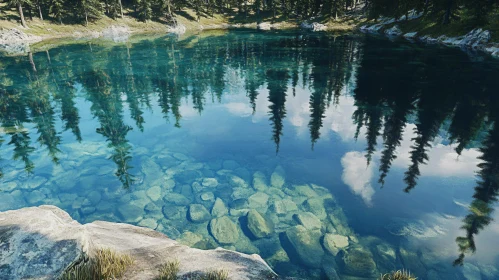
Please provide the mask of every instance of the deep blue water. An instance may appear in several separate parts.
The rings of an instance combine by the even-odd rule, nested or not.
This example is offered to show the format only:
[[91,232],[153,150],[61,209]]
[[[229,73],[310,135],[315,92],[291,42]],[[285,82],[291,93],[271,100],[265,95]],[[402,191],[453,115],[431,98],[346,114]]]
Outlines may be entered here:
[[[338,276],[342,279],[373,279],[388,271],[407,268],[420,279],[499,279],[499,228],[496,199],[499,188],[499,97],[499,62],[484,56],[449,48],[425,46],[360,35],[341,35],[293,32],[216,31],[180,37],[166,36],[115,44],[103,41],[83,42],[16,57],[0,57],[0,211],[45,204],[57,205],[81,223],[101,220],[130,223],[155,229],[185,244],[203,249],[222,247],[248,253],[259,253],[279,274],[312,279]],[[217,233],[217,224],[224,233]]]

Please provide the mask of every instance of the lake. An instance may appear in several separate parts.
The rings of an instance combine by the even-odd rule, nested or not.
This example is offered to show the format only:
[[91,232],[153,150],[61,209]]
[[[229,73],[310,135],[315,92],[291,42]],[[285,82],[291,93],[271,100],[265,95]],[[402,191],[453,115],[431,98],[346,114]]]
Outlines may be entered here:
[[309,279],[374,279],[391,270],[406,269],[421,279],[499,279],[498,211],[499,175],[499,62],[486,56],[457,49],[423,45],[356,34],[340,35],[291,31],[213,31],[181,36],[156,36],[119,43],[101,41],[77,42],[22,56],[0,58],[0,211],[44,204],[57,205],[82,224],[98,220],[129,223],[154,229],[184,244],[202,249],[224,248],[250,254],[260,254],[278,274]]

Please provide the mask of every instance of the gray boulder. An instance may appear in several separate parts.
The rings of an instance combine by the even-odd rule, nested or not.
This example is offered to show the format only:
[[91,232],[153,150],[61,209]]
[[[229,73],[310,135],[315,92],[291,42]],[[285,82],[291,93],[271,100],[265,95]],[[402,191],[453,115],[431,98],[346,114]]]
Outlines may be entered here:
[[394,26],[390,28],[385,30],[385,34],[389,36],[399,36],[403,34],[402,30],[397,26],[399,25],[394,25]]
[[474,49],[485,47],[485,45],[489,42],[491,38],[491,33],[487,30],[483,30],[480,28],[478,28],[471,31],[467,34],[464,37],[460,42],[460,45],[463,46]]
[[309,212],[305,212],[297,214],[293,216],[296,221],[307,229],[310,230],[317,229],[321,229],[322,227],[322,222],[313,214]]
[[209,220],[211,217],[210,213],[208,211],[203,205],[199,204],[191,204],[189,207],[189,216],[190,220],[194,222],[201,223]]
[[235,223],[227,216],[223,216],[223,217],[212,219],[209,226],[211,233],[217,242],[221,244],[232,244],[236,242],[239,237],[239,232],[237,227]]
[[273,234],[274,232],[274,225],[271,220],[263,216],[255,210],[250,210],[247,215],[247,218],[248,228],[251,232],[256,238],[264,238],[269,236]]
[[345,250],[340,251],[337,256],[337,262],[340,267],[345,274],[353,276],[364,277],[374,277],[378,276],[376,265],[370,252],[364,249],[360,248],[354,248],[344,251]]
[[275,274],[258,255],[248,255],[219,248],[215,250],[201,250],[182,245],[162,234],[153,230],[130,225],[98,221],[88,224],[82,225],[75,221],[64,211],[54,206],[40,206],[5,212],[0,212],[0,240],[2,240],[2,254],[0,254],[0,278],[12,280],[29,279],[57,279],[70,266],[76,262],[84,261],[86,257],[94,255],[98,249],[107,248],[120,253],[129,254],[134,259],[134,263],[126,272],[122,279],[136,279],[151,280],[157,278],[157,268],[166,262],[176,260],[180,262],[178,277],[183,278],[201,271],[209,271],[215,268],[222,268],[227,271],[230,279],[262,279]]
[[337,255],[340,250],[341,249],[347,247],[349,244],[348,237],[340,235],[328,233],[324,235],[323,242],[324,248],[330,253],[335,256]]
[[285,236],[289,242],[290,248],[284,248],[291,251],[287,255],[296,255],[301,263],[308,267],[315,268],[320,268],[322,259],[324,252],[320,243],[321,233],[319,230],[313,230],[309,231],[304,226],[298,225],[290,228],[285,232]]
[[217,198],[213,206],[211,213],[213,217],[220,217],[228,215],[228,210],[224,202],[219,198]]
[[129,223],[133,223],[137,222],[141,220],[145,213],[144,209],[134,205],[130,204],[124,204],[119,207],[118,206],[118,211],[121,217],[125,222]]
[[272,25],[270,23],[266,22],[262,22],[258,24],[257,27],[260,30],[270,30]]

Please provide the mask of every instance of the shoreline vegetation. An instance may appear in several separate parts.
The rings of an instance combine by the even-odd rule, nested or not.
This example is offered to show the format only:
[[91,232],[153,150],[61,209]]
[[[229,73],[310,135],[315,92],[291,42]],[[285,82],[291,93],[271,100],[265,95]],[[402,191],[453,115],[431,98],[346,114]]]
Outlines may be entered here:
[[499,54],[499,2],[483,0],[427,0],[423,1],[403,0],[392,1],[384,0],[259,0],[218,0],[213,2],[194,0],[106,0],[102,1],[62,0],[4,0],[0,5],[0,45],[12,43],[28,43],[35,44],[41,41],[51,41],[55,45],[78,39],[92,39],[100,37],[109,37],[115,41],[117,37],[132,34],[158,34],[194,32],[217,29],[249,28],[262,30],[303,28],[315,31],[346,32],[358,30],[368,33],[378,33],[390,36],[402,36],[408,39],[463,47],[460,41],[468,34],[479,29],[485,31],[486,43],[482,43],[477,49],[496,56]]

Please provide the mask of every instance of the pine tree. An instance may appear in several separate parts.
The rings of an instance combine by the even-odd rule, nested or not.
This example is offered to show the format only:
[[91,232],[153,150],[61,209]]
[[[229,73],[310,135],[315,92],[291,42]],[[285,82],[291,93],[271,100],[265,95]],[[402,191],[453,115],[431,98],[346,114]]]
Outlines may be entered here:
[[31,1],[29,0],[9,0],[9,5],[14,6],[17,8],[21,21],[22,26],[26,28],[28,27],[26,23],[26,22],[23,11],[23,5],[31,5]]
[[61,24],[62,24],[62,20],[66,12],[65,8],[66,4],[65,0],[52,0],[49,4],[49,14],[54,18]]
[[142,21],[146,22],[146,21],[151,19],[152,17],[152,11],[151,4],[151,0],[140,0],[140,1],[138,4],[138,18]]

